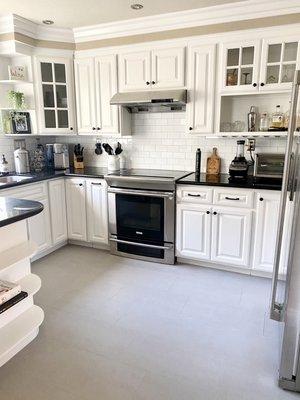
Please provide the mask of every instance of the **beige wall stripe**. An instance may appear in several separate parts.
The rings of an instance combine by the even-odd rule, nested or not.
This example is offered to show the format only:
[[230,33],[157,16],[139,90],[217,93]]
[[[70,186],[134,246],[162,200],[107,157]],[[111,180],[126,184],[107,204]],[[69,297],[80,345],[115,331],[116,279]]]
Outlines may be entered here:
[[14,35],[15,40],[16,40],[25,44],[36,47],[51,48],[58,49],[71,50],[75,50],[75,44],[73,43],[65,42],[51,41],[35,39],[25,35],[16,32]]

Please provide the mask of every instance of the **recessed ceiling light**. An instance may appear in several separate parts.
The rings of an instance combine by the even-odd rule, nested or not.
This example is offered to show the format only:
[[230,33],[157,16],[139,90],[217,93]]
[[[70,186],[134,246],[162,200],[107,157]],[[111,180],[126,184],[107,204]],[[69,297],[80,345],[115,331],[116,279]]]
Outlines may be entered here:
[[42,24],[51,25],[55,23],[51,20],[46,19],[42,21],[44,23]]
[[139,10],[143,8],[143,5],[141,4],[133,4],[132,3],[131,8],[135,10]]

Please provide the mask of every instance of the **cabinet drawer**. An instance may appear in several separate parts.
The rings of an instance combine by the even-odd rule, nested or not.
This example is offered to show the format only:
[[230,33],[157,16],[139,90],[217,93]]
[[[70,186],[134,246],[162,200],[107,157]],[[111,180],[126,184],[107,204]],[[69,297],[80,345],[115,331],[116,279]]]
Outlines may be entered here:
[[210,204],[212,203],[213,195],[213,191],[211,188],[200,186],[194,186],[191,185],[187,186],[179,186],[177,189],[177,199],[179,202],[196,203],[206,204]]
[[242,190],[233,188],[227,189],[229,188],[216,188],[214,190],[213,203],[217,205],[235,206],[241,208],[253,208],[253,202],[254,192],[250,189],[246,190]]
[[20,198],[25,199],[31,199],[46,198],[47,196],[47,186],[46,182],[42,182],[44,183],[35,183],[31,184],[21,185],[20,186],[7,189],[4,189],[0,191],[0,196],[4,196]]

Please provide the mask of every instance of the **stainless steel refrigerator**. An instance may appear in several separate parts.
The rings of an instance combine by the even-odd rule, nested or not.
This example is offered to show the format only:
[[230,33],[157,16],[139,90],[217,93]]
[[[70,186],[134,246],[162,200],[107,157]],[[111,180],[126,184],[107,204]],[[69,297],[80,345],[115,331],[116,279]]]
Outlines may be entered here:
[[[282,388],[295,391],[300,391],[300,359],[299,355],[300,339],[300,206],[300,163],[299,146],[300,140],[299,133],[300,97],[299,93],[300,77],[300,71],[296,71],[293,85],[287,142],[280,208],[280,213],[278,225],[277,240],[270,307],[270,318],[278,321],[278,325],[281,345],[280,352],[279,379],[279,384]],[[288,248],[284,248],[282,238],[287,230],[290,237]],[[287,219],[287,210],[292,210],[292,218]],[[283,254],[286,261],[283,264]]]

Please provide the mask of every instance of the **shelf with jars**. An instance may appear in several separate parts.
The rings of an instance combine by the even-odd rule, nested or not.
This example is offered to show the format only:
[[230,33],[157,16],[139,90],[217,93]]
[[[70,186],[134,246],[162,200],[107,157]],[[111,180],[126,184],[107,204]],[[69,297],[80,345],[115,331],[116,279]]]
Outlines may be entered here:
[[260,136],[264,137],[277,136],[285,136],[288,126],[290,102],[290,93],[283,93],[275,95],[270,93],[266,93],[258,96],[248,95],[244,95],[220,96],[219,112],[216,116],[216,133],[225,136]]

